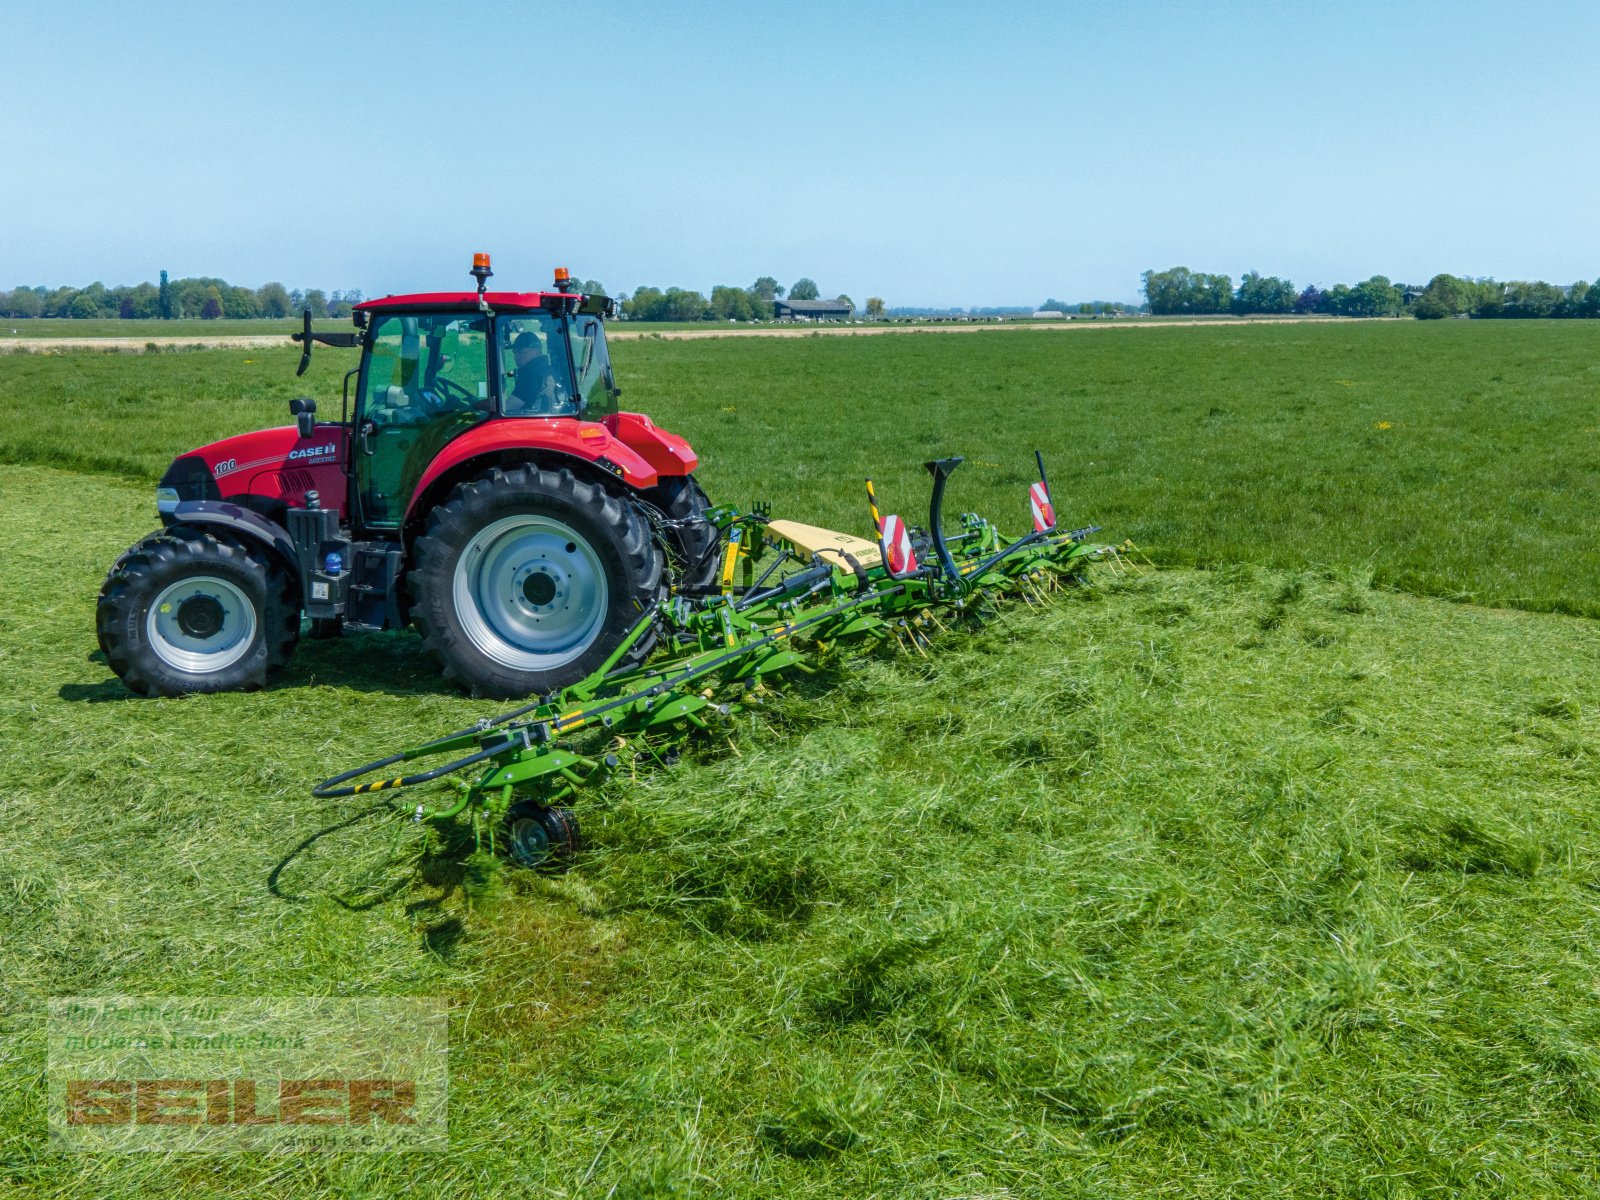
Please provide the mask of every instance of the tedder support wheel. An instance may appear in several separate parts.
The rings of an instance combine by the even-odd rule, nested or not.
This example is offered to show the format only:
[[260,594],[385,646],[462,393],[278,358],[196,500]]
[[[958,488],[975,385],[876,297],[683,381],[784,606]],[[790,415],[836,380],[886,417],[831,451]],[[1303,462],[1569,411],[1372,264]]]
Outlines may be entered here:
[[506,814],[504,833],[507,855],[517,865],[531,869],[554,872],[566,869],[581,847],[577,818],[570,809],[562,807],[548,807],[531,800],[520,800],[512,804]]
[[[449,678],[476,695],[507,699],[552,691],[586,677],[608,659],[649,606],[663,595],[663,558],[643,518],[626,499],[567,470],[524,465],[504,470],[497,468],[459,486],[430,515],[424,535],[417,540],[410,582],[413,618]],[[623,667],[643,660],[655,645],[653,630],[632,645]]]
[[146,537],[116,561],[101,590],[96,615],[98,641],[111,667],[131,690],[149,697],[256,689],[291,657],[299,635],[300,615],[295,585],[288,572],[262,548],[241,539],[188,526],[177,526]]

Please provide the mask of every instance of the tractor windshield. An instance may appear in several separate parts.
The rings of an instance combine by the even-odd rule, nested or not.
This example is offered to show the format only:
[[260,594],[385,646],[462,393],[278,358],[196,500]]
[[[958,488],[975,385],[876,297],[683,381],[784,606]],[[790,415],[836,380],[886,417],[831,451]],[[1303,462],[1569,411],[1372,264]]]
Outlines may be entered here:
[[598,316],[578,315],[572,318],[571,331],[572,350],[577,363],[577,382],[585,416],[592,421],[616,412],[616,389],[602,322]]
[[500,316],[497,321],[499,348],[501,413],[507,416],[574,416],[579,414],[580,400],[575,393],[567,340],[560,317],[541,310],[531,313]]

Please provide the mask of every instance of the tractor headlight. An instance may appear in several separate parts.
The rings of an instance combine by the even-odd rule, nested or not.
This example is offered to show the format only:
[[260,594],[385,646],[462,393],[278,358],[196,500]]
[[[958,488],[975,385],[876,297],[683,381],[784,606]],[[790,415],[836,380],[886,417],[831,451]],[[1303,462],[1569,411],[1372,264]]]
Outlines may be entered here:
[[174,512],[180,501],[179,493],[176,488],[164,486],[156,489],[156,506],[159,514],[169,514]]

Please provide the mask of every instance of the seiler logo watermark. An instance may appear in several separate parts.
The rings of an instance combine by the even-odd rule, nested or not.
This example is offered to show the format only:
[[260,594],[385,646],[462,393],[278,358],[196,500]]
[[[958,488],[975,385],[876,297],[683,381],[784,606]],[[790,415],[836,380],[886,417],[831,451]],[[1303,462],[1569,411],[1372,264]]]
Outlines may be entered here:
[[[331,1079],[266,1081],[217,1079],[205,1080],[66,1080],[67,1125],[255,1125],[279,1123],[287,1125],[339,1125],[381,1123],[415,1125],[416,1084],[414,1080],[359,1080]],[[262,1097],[269,1095],[272,1099],[263,1107]]]
[[379,997],[363,999],[75,997],[52,1000],[49,1015],[48,1125],[53,1145],[75,1151],[183,1150],[212,1152],[442,1149],[447,1141],[447,1028],[444,1002],[429,998]]

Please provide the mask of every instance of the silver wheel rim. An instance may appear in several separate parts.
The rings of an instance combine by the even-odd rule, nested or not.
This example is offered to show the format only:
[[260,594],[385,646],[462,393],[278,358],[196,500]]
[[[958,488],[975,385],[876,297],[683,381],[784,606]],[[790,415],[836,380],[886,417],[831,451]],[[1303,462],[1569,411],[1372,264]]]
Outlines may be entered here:
[[198,675],[215,673],[236,664],[249,653],[255,640],[257,616],[254,604],[237,585],[215,576],[192,576],[163,588],[150,606],[146,624],[147,641],[163,663],[184,673]]
[[463,631],[475,648],[502,666],[525,671],[547,671],[572,662],[594,643],[605,621],[609,588],[600,558],[588,541],[564,523],[545,516],[525,514],[502,518],[481,529],[461,552],[453,576],[453,603]]

